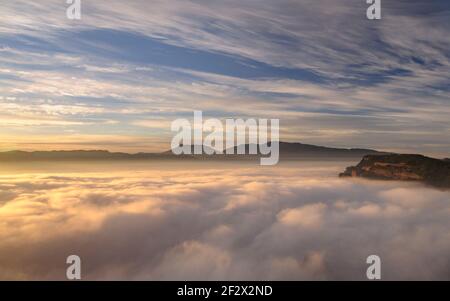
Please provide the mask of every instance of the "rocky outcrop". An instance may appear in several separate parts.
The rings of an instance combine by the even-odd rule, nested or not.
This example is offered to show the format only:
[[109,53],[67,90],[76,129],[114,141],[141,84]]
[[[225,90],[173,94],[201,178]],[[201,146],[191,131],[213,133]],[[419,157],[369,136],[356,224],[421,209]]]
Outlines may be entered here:
[[374,179],[389,180],[416,181],[420,181],[433,186],[446,188],[450,188],[450,161],[431,158],[420,155],[398,154],[391,154],[387,155],[366,155],[358,165],[349,167],[338,176],[343,177],[361,177]]

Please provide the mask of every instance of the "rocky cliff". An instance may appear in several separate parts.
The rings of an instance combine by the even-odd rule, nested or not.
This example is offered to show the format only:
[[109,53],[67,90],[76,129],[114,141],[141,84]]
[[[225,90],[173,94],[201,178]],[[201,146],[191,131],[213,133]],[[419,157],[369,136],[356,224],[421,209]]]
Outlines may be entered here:
[[391,180],[416,181],[420,181],[436,187],[450,188],[450,161],[431,158],[420,155],[398,154],[390,154],[388,155],[366,155],[358,165],[349,167],[338,176],[343,177],[360,177],[376,179]]

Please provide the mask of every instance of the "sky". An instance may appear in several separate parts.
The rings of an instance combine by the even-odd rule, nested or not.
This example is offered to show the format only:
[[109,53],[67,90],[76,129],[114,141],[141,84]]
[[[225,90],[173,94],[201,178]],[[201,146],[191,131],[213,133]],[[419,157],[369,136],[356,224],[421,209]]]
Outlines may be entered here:
[[366,15],[367,3],[363,0],[324,0],[274,1],[268,0],[224,1],[154,0],[150,1],[82,0],[82,20],[69,20],[66,16],[67,4],[63,0],[27,1],[0,0],[0,150],[102,149],[131,152],[168,150],[173,134],[169,125],[175,118],[192,118],[194,110],[202,110],[205,118],[280,118],[280,140],[340,147],[361,147],[402,152],[416,152],[442,157],[450,157],[450,35],[450,2],[445,0],[382,0],[382,20],[367,20]]

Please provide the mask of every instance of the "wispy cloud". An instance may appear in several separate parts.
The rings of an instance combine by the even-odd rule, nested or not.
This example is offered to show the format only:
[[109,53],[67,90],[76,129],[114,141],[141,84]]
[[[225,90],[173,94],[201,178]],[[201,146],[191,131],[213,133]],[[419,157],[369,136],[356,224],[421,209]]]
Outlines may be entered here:
[[[285,139],[333,145],[347,145],[405,151],[417,151],[448,157],[450,127],[448,122],[449,104],[450,39],[448,35],[450,11],[445,1],[435,0],[425,4],[414,1],[383,1],[383,20],[374,22],[365,19],[365,1],[304,0],[295,2],[289,1],[207,1],[83,1],[82,21],[73,21],[66,19],[64,2],[56,1],[10,1],[2,6],[0,25],[0,94],[4,107],[14,103],[25,108],[17,110],[19,116],[28,105],[36,107],[43,100],[51,100],[54,112],[72,110],[61,119],[73,123],[69,130],[83,134],[84,128],[79,124],[90,123],[90,130],[99,133],[105,129],[104,120],[112,120],[122,125],[121,135],[145,135],[146,130],[138,120],[146,120],[147,124],[163,119],[168,121],[176,116],[184,116],[196,108],[216,117],[243,116],[280,118]],[[160,127],[158,133],[163,137],[168,129]],[[79,111],[80,107],[92,107],[90,112]],[[36,125],[35,134],[42,133],[40,126]],[[46,118],[36,112],[34,119]],[[4,104],[5,98],[16,99]],[[117,128],[107,127],[112,133]],[[22,119],[13,114],[12,119]]]

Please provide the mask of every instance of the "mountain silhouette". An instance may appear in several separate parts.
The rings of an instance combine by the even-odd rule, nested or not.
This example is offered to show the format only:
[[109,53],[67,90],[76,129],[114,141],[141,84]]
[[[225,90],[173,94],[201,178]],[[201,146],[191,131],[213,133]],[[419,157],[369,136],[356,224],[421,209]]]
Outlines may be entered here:
[[[202,158],[215,159],[223,159],[227,157],[234,158],[251,158],[255,156],[262,157],[259,151],[260,147],[256,146],[258,153],[257,155],[249,155],[250,144],[246,144],[244,147],[246,155],[237,155],[237,147],[233,148],[234,155],[226,154],[218,154],[211,156],[205,154],[195,155],[193,153],[194,146],[190,145],[191,154],[176,155],[170,150],[159,153],[137,153],[133,154],[121,152],[111,152],[104,150],[84,150],[62,151],[34,151],[30,152],[24,151],[16,151],[0,152],[0,161],[81,161],[90,160],[94,161],[101,160],[139,160],[162,159]],[[298,143],[279,142],[280,159],[322,158],[360,158],[369,154],[385,154],[385,153],[370,149],[348,148],[334,148]],[[269,141],[268,146],[272,145]]]

